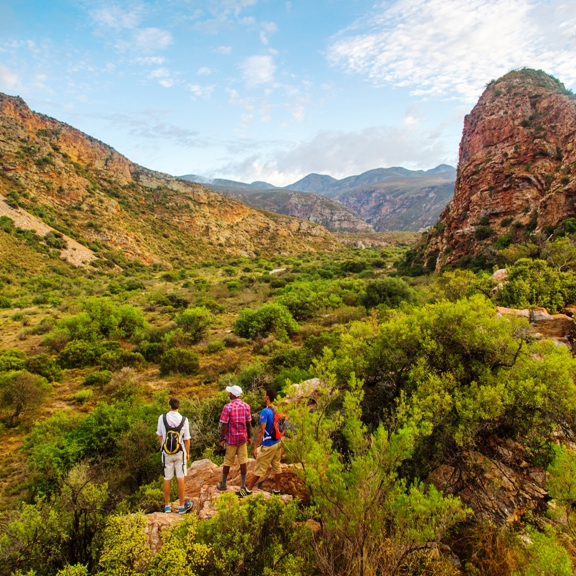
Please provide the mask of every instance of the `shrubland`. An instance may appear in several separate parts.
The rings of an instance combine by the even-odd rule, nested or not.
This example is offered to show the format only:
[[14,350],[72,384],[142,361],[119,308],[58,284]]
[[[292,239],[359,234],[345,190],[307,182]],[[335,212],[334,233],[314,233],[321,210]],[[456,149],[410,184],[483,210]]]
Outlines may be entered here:
[[[341,253],[228,259],[166,269],[159,265],[78,270],[48,254],[36,274],[24,274],[16,261],[0,264],[0,415],[1,459],[0,575],[166,574],[360,574],[559,574],[572,573],[576,458],[570,444],[576,425],[576,362],[566,348],[531,338],[526,321],[495,317],[495,306],[545,307],[553,313],[576,301],[576,263],[569,234],[534,252],[507,246],[508,282],[498,289],[488,270],[455,269],[417,277],[402,275],[402,249],[343,249]],[[179,396],[192,428],[191,458],[211,458],[218,464],[218,421],[229,384],[240,384],[255,414],[262,406],[262,389],[272,388],[286,396],[293,384],[315,377],[322,383],[315,404],[287,407],[292,429],[285,441],[286,458],[297,466],[309,494],[309,502],[220,498],[218,516],[202,522],[192,517],[164,535],[161,550],[154,556],[146,544],[143,513],[162,509],[162,491],[155,425],[171,394]],[[549,470],[550,510],[530,510],[508,527],[485,521],[453,494],[441,492],[428,478],[441,464],[463,472],[471,454],[486,454],[495,438],[522,445],[531,464]]]

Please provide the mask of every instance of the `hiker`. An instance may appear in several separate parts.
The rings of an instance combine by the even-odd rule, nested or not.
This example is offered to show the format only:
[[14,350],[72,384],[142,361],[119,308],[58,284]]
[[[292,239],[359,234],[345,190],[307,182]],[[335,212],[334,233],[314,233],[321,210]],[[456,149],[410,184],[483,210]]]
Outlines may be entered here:
[[240,491],[240,496],[246,496],[251,494],[254,487],[259,481],[261,477],[265,476],[271,465],[275,476],[275,483],[273,494],[279,495],[280,491],[282,444],[282,432],[278,431],[276,412],[273,403],[277,395],[276,391],[272,390],[266,390],[264,400],[266,407],[261,411],[259,419],[260,425],[254,444],[253,453],[256,463],[254,470],[254,475],[248,487]]
[[188,419],[179,414],[180,401],[174,397],[169,400],[170,411],[160,416],[158,420],[157,435],[159,440],[162,457],[164,480],[164,497],[165,503],[164,512],[168,513],[172,511],[170,501],[171,483],[172,477],[176,474],[179,502],[178,513],[186,513],[191,507],[193,502],[184,500],[184,494],[185,484],[184,479],[187,473],[187,463],[190,445],[190,435]]
[[226,449],[221,482],[217,484],[217,489],[221,491],[226,490],[226,483],[230,468],[234,463],[236,455],[240,464],[241,484],[241,490],[245,488],[248,455],[247,446],[251,443],[252,429],[250,406],[241,400],[242,391],[241,387],[234,385],[226,388],[231,401],[224,406],[220,419],[220,445]]

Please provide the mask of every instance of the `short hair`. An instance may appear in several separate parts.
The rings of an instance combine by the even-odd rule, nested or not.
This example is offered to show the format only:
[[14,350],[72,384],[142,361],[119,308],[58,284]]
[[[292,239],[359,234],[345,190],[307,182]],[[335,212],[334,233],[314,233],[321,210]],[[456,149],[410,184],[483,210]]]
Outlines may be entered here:
[[274,402],[277,396],[277,392],[275,390],[269,389],[267,391],[266,389],[266,394],[271,402]]
[[180,403],[179,399],[173,397],[169,399],[169,404],[172,409],[175,410],[179,409],[180,405]]

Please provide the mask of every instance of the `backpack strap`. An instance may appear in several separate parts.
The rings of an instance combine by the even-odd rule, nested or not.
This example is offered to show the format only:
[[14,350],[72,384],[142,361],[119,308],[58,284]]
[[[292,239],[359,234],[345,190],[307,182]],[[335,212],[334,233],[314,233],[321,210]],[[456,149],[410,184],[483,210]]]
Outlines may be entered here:
[[180,423],[177,427],[172,427],[168,425],[167,419],[167,415],[163,413],[163,420],[166,432],[169,430],[174,431],[180,433],[186,421],[186,417],[182,417],[182,419]]

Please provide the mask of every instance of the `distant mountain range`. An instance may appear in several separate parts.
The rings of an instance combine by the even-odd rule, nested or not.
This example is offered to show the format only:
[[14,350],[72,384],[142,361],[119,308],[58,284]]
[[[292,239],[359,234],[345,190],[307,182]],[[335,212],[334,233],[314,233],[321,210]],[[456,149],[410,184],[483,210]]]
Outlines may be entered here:
[[402,167],[380,168],[338,180],[328,175],[310,174],[283,189],[261,181],[246,183],[223,179],[210,179],[194,174],[180,176],[181,179],[199,183],[210,189],[238,200],[254,208],[305,219],[318,223],[335,232],[403,231],[418,231],[433,225],[453,194],[456,171],[452,166],[443,164],[429,170],[410,170]]

